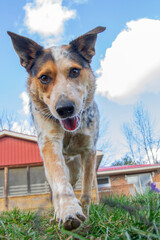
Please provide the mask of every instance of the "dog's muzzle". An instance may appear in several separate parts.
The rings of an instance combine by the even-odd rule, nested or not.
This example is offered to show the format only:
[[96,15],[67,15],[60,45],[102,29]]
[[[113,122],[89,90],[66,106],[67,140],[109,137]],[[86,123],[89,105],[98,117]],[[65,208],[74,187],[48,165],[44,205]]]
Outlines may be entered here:
[[75,109],[75,105],[74,102],[70,101],[62,101],[58,103],[55,108],[56,110],[56,111],[60,117],[60,120],[59,120],[61,124],[64,129],[65,130],[70,132],[74,131],[79,128],[80,120],[80,115],[74,116]]

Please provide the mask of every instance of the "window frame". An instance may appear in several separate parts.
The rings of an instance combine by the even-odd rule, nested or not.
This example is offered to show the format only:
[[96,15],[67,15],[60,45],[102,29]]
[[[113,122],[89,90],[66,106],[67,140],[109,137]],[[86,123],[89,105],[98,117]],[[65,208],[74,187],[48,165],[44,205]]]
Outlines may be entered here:
[[[97,176],[97,182],[98,188],[102,188],[111,187],[111,183],[110,178],[109,176]],[[101,179],[105,179],[108,178],[108,183],[100,184],[98,184],[98,180]]]
[[[128,183],[128,179],[131,177],[138,177],[138,181],[140,190],[140,194],[143,194],[144,193],[143,190],[140,178],[140,176],[148,174],[149,176],[150,174],[150,182],[152,182],[152,173],[150,172],[146,172],[148,173],[139,173],[127,175],[125,175],[125,179],[127,182],[127,184],[133,184],[134,186],[134,183]],[[135,186],[135,190],[139,193],[136,188]]]

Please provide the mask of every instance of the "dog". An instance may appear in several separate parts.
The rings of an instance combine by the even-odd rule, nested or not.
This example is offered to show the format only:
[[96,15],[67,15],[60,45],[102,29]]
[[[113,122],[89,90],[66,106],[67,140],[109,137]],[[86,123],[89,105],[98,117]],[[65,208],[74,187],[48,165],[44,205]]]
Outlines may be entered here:
[[[7,32],[11,38],[14,48],[20,59],[20,63],[27,71],[29,76],[27,83],[27,87],[30,98],[31,112],[37,133],[39,149],[44,162],[45,174],[53,193],[53,202],[56,220],[63,223],[65,229],[70,230],[78,228],[88,215],[91,198],[91,192],[96,163],[96,144],[98,136],[99,120],[99,116],[97,106],[94,100],[95,86],[95,78],[90,65],[92,58],[95,54],[95,46],[97,35],[105,30],[105,27],[98,27],[71,41],[68,45],[56,46],[46,49],[30,39],[11,32]],[[82,186],[80,201],[76,198],[73,187],[79,178],[81,172]]]

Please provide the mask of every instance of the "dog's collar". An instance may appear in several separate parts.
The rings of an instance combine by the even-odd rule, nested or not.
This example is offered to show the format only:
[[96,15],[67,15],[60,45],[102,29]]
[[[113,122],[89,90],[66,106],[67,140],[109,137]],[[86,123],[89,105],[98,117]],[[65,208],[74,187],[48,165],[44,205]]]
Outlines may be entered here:
[[35,106],[34,105],[34,109],[38,112],[43,116],[48,119],[57,120],[53,115],[49,116],[46,114],[42,112]]

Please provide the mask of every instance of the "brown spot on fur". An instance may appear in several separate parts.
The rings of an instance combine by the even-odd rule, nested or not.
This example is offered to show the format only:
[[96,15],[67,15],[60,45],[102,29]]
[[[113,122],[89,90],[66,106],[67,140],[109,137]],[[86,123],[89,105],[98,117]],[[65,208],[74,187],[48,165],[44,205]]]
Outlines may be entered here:
[[55,132],[55,130],[51,130],[50,133],[50,134],[54,134]]
[[[42,84],[44,97],[49,100],[50,100],[51,93],[55,83],[56,83],[57,69],[56,65],[51,61],[49,61],[45,63],[42,67],[39,73],[39,76],[46,75],[50,77],[51,78],[51,82],[50,83],[46,85]],[[49,105],[49,101],[47,104]]]
[[[39,70],[39,71],[35,77],[30,77],[30,83],[31,81],[35,82],[33,83],[35,87],[34,88],[38,93],[38,95],[39,99],[43,101],[45,98],[45,103],[49,104],[49,101],[52,90],[56,80],[57,70],[57,68],[54,62],[50,60],[43,64]],[[51,80],[52,81],[48,84],[44,84],[40,82],[40,80],[39,78],[43,75],[47,75]]]
[[39,69],[38,73],[37,74],[37,78],[38,78],[43,75],[47,75],[53,79],[54,80],[56,76],[57,72],[57,68],[55,64],[52,60],[49,60],[43,64]]
[[37,76],[38,73],[40,69],[46,62],[50,61],[54,62],[54,58],[53,57],[50,49],[44,49],[42,54],[38,57],[35,60],[34,58],[34,62],[31,69],[30,70],[30,74],[33,78],[33,76]]

